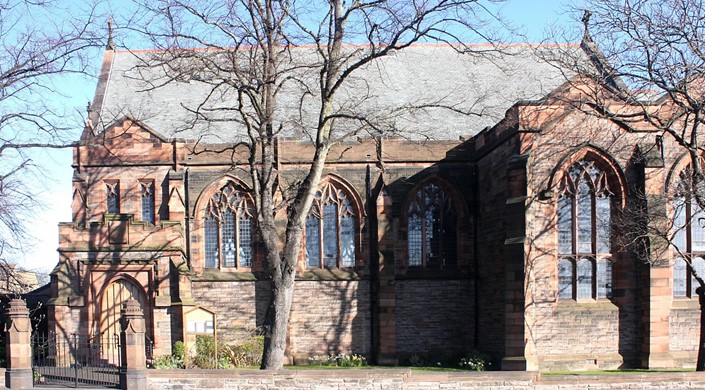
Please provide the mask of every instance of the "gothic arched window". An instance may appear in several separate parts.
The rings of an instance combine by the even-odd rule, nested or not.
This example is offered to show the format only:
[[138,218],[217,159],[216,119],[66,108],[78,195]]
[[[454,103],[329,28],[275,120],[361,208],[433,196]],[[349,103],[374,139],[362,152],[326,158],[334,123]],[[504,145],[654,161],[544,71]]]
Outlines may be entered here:
[[328,182],[316,193],[310,212],[306,220],[306,266],[317,268],[343,268],[355,266],[355,241],[357,221],[356,212],[348,196],[345,191]]
[[456,234],[457,226],[456,211],[448,193],[438,184],[430,182],[417,189],[407,207],[407,233],[408,267],[440,268],[457,265],[457,241]]
[[699,285],[694,274],[705,279],[705,213],[693,195],[693,190],[689,183],[691,182],[691,171],[689,166],[681,172],[673,203],[674,214],[672,243],[674,252],[673,285],[673,297],[697,297],[695,290]]
[[234,183],[230,182],[219,191],[209,200],[205,211],[204,234],[205,268],[248,268],[252,267],[254,256],[254,209],[251,199],[244,189],[237,187]]
[[559,290],[558,295],[559,299],[594,299],[611,298],[612,292],[611,229],[612,206],[614,193],[610,188],[606,172],[599,168],[594,161],[583,159],[572,165],[565,174],[561,183],[558,202],[558,216],[557,220],[559,265]]

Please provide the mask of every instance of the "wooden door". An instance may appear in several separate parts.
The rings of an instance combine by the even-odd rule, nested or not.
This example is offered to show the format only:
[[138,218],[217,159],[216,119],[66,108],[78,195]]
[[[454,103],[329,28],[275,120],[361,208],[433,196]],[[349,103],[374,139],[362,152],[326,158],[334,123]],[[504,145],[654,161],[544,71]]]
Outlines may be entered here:
[[104,291],[102,298],[100,313],[100,342],[102,345],[102,358],[110,362],[117,362],[119,354],[118,343],[120,332],[120,313],[123,303],[131,299],[138,301],[147,321],[146,302],[146,297],[141,287],[130,281],[125,279],[120,279],[111,283]]

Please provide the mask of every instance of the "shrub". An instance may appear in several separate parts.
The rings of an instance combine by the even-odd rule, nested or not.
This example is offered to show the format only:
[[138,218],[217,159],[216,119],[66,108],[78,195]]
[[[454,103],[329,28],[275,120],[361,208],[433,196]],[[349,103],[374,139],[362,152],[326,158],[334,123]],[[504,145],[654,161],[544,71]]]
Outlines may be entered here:
[[260,365],[264,346],[264,336],[252,336],[252,337],[239,344],[224,346],[221,350],[222,357],[227,360],[228,364],[234,367],[251,367]]
[[321,366],[353,367],[360,367],[367,366],[366,358],[360,355],[352,354],[353,355],[337,354],[339,355],[318,356],[308,357],[308,365]]
[[184,345],[182,341],[177,341],[173,346],[171,355],[163,355],[158,357],[154,359],[152,363],[152,367],[156,369],[175,369],[184,367]]
[[486,371],[491,366],[490,358],[488,355],[483,353],[476,350],[473,350],[464,356],[459,360],[458,365],[461,368],[473,371]]
[[[213,336],[198,335],[196,338],[196,351],[195,356],[191,356],[190,361],[189,359],[190,366],[206,369],[223,368],[231,368],[227,357],[221,353],[217,354],[219,358],[216,361],[216,355],[215,340]],[[223,347],[218,348],[222,351]]]
[[185,355],[185,350],[184,343],[181,341],[177,341],[174,345],[172,349],[172,356],[176,357],[182,360],[183,362]]
[[336,356],[337,366],[342,367],[360,367],[367,366],[366,358],[360,355],[352,354],[354,355],[341,355]]
[[172,369],[183,368],[183,360],[176,357],[172,355],[163,355],[154,359],[152,363],[152,367],[156,369]]

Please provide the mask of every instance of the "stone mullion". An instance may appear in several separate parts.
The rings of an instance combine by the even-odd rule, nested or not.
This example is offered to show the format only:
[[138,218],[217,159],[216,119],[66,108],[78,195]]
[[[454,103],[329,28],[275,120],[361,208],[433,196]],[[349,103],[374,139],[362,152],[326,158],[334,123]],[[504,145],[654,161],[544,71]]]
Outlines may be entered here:
[[236,209],[233,210],[234,226],[234,235],[233,239],[235,246],[235,262],[234,267],[239,270],[241,266],[240,263],[240,250],[239,252],[240,244],[240,212]]

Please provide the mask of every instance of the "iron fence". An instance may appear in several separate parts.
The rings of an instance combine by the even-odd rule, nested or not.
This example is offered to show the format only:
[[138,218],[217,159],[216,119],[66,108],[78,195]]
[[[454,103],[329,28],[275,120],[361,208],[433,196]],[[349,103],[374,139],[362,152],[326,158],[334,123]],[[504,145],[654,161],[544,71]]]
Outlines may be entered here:
[[119,335],[99,335],[88,337],[75,334],[64,336],[54,334],[42,335],[34,334],[32,338],[33,377],[35,386],[51,386],[74,387],[95,386],[116,388],[120,385],[120,363],[121,356]]

